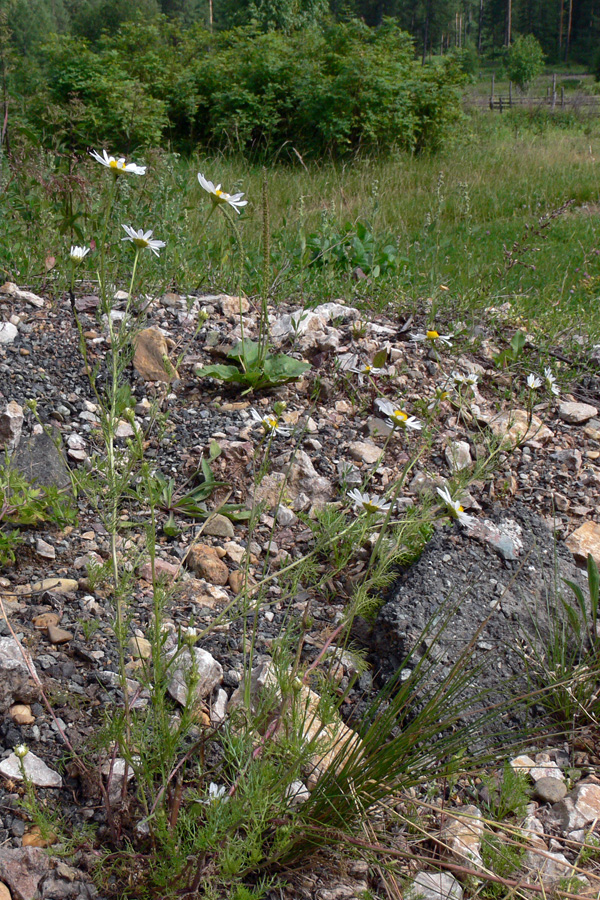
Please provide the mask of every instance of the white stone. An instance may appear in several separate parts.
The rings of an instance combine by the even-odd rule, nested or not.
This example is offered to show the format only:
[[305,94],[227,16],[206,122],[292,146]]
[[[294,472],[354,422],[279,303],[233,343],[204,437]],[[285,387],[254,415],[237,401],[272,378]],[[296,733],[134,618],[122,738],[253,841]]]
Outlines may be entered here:
[[562,420],[569,424],[582,424],[596,416],[598,412],[597,408],[589,404],[577,402],[564,401],[559,404],[559,415]]
[[454,441],[449,443],[445,450],[445,458],[452,472],[460,471],[470,466],[472,462],[470,447],[468,443],[464,441]]
[[459,882],[451,874],[441,873],[419,872],[413,880],[408,885],[404,894],[406,900],[462,900],[463,890]]
[[38,555],[44,558],[49,559],[56,559],[56,552],[54,547],[42,539],[37,537],[35,545],[35,550]]
[[0,344],[10,344],[16,339],[18,332],[18,328],[9,322],[0,322]]
[[354,460],[363,462],[367,464],[374,464],[379,461],[383,453],[381,448],[370,442],[355,441],[349,444],[349,451],[350,455]]
[[210,718],[212,726],[217,726],[221,724],[225,721],[228,702],[228,696],[225,690],[219,688],[216,692],[216,697],[210,709]]
[[23,409],[16,401],[10,401],[7,405],[5,410],[0,416],[0,445],[10,453],[14,450],[20,440],[24,418]]
[[[223,669],[219,662],[215,660],[210,653],[198,647],[193,647],[193,653],[194,657],[192,673],[192,657],[188,648],[180,652],[175,651],[168,655],[171,660],[177,655],[169,674],[169,680],[167,688],[170,695],[183,706],[187,706],[188,700],[195,704],[210,694],[215,687],[222,681]],[[192,677],[194,682],[193,695],[189,697],[190,692],[188,684]]]
[[[23,765],[27,779],[31,781],[34,786],[47,788],[62,788],[62,779],[60,775],[51,769],[35,754],[29,751],[23,759]],[[0,774],[16,781],[22,781],[21,762],[14,752],[0,763]]]

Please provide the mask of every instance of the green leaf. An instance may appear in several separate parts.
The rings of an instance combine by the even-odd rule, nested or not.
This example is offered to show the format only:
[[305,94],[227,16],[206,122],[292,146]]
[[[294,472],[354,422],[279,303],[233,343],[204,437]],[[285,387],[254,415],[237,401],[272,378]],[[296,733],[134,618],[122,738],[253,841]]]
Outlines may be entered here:
[[387,360],[387,349],[382,349],[375,354],[372,361],[373,368],[380,368],[384,366]]
[[249,339],[245,339],[235,344],[228,355],[228,359],[238,359],[245,369],[250,370],[258,366],[260,355],[260,345],[256,342]]
[[587,563],[588,585],[590,597],[592,620],[594,635],[592,635],[596,641],[596,626],[598,613],[600,578],[598,568],[592,554],[588,554]]

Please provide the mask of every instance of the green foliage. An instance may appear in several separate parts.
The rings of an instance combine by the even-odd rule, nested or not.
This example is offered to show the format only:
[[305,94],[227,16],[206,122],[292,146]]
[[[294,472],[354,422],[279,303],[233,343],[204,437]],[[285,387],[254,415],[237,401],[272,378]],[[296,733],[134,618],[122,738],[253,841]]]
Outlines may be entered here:
[[579,643],[584,643],[589,639],[591,646],[599,649],[600,636],[597,631],[599,598],[600,578],[597,565],[592,555],[588,553],[587,562],[588,592],[589,598],[589,621],[588,617],[588,604],[581,588],[572,581],[565,580],[566,585],[572,590],[577,602],[577,608],[573,608],[561,594],[561,599],[571,628],[577,636]]
[[504,368],[509,364],[517,362],[522,354],[526,341],[526,334],[520,329],[515,332],[509,343],[509,346],[499,353],[494,358],[494,364],[499,368]]
[[521,817],[525,815],[527,805],[529,801],[531,791],[528,776],[515,771],[508,761],[504,765],[501,778],[498,785],[493,778],[482,778],[488,789],[490,798],[489,805],[490,813],[499,823],[510,817]]
[[392,235],[375,236],[369,225],[359,221],[356,225],[347,221],[340,232],[328,217],[324,217],[321,229],[307,236],[306,244],[309,256],[308,264],[320,268],[331,265],[337,269],[348,273],[358,267],[367,275],[376,278],[382,275],[389,275],[396,271],[399,262],[398,247]]
[[106,35],[94,46],[76,35],[49,35],[34,66],[18,64],[12,87],[23,97],[22,122],[45,146],[56,146],[58,134],[70,149],[82,150],[91,144],[107,144],[113,149],[158,146],[168,137],[179,150],[201,145],[223,149],[228,148],[272,156],[282,151],[310,156],[380,151],[432,149],[443,145],[460,116],[458,86],[464,78],[459,66],[451,60],[424,69],[414,62],[412,40],[390,20],[375,31],[358,21],[299,31],[258,33],[254,25],[214,35],[197,26],[184,31],[179,24],[160,18],[124,23],[117,35]]
[[230,365],[218,364],[198,368],[195,373],[200,377],[212,377],[225,382],[238,384],[245,387],[243,394],[253,391],[284,384],[297,379],[310,368],[309,364],[285,354],[261,353],[261,344],[245,338],[236,344],[226,357],[234,362]]
[[521,90],[525,91],[533,79],[543,71],[544,59],[544,53],[539,42],[532,34],[524,36],[519,35],[507,51],[506,65],[508,76]]
[[23,539],[18,527],[34,527],[44,522],[49,522],[61,526],[75,521],[75,512],[72,499],[55,486],[34,486],[7,460],[0,468],[0,565],[5,565],[15,560],[15,548]]

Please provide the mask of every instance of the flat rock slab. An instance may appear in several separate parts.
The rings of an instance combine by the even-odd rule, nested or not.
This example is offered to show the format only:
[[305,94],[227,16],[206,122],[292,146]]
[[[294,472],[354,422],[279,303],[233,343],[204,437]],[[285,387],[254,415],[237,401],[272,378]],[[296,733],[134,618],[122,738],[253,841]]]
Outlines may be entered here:
[[572,424],[582,424],[596,416],[598,412],[597,408],[589,404],[578,402],[565,401],[560,403],[559,408],[559,416],[565,423]]
[[135,369],[145,381],[155,381],[167,383],[179,377],[175,369],[169,361],[167,340],[161,331],[156,328],[146,328],[139,333],[135,341],[135,351],[133,363]]
[[406,888],[405,893],[406,900],[462,900],[463,890],[459,882],[451,874],[441,873],[419,872]]
[[10,889],[13,900],[32,900],[39,897],[38,888],[43,878],[50,872],[51,864],[49,856],[41,849],[28,847],[15,849],[0,848],[0,878]]
[[488,425],[494,434],[498,437],[507,439],[513,446],[528,440],[534,440],[542,444],[546,443],[553,437],[553,433],[535,413],[530,419],[527,410],[504,410],[489,420]]
[[510,699],[529,690],[522,645],[524,640],[537,647],[543,647],[548,641],[556,615],[550,616],[547,608],[563,609],[553,592],[563,577],[583,585],[583,575],[564,546],[557,543],[543,521],[520,503],[489,517],[501,534],[507,530],[519,539],[518,553],[512,554],[490,542],[472,539],[467,531],[457,527],[440,529],[426,547],[420,559],[397,580],[368,637],[363,630],[361,637],[371,646],[373,669],[385,682],[403,668],[406,677],[425,655],[435,662],[428,678],[431,691],[443,683],[476,634],[470,660],[465,662],[465,671],[473,671],[473,682],[463,688],[460,696],[461,716],[468,720],[475,710],[494,703],[505,704],[506,709],[481,727],[481,731],[521,729],[526,720],[525,711]]
[[[193,648],[193,673],[190,650],[186,648],[179,653],[169,673],[169,679],[167,687],[169,694],[184,707],[191,701],[195,705],[211,693],[214,688],[223,680],[223,669],[219,662],[215,660],[210,653],[200,648]],[[191,698],[188,684],[193,681],[193,689]]]

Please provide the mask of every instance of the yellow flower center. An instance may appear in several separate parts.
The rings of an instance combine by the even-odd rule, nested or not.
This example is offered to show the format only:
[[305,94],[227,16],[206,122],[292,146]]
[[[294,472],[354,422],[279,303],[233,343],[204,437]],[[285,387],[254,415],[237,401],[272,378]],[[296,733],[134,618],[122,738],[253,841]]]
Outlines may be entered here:
[[222,190],[218,189],[215,190],[215,194],[218,198],[219,197],[223,196],[224,192]]
[[149,246],[148,241],[138,237],[133,239],[133,243],[137,246],[141,248],[145,248]]
[[435,330],[429,330],[426,332],[426,336],[428,340],[434,340],[438,338],[439,338],[439,333]]
[[404,422],[408,419],[408,415],[404,412],[400,410],[394,410],[391,415],[391,418],[395,421],[400,422]]
[[118,168],[118,164],[117,160],[113,159],[112,158],[109,162],[109,167],[113,168],[114,169]]
[[278,418],[271,416],[267,416],[263,420],[267,429],[271,430],[275,430],[278,425]]
[[363,501],[363,508],[364,508],[366,512],[371,513],[377,512],[379,510],[379,506],[371,502],[365,501]]
[[459,512],[459,513],[464,511],[464,508],[460,505],[459,504],[457,512]]

